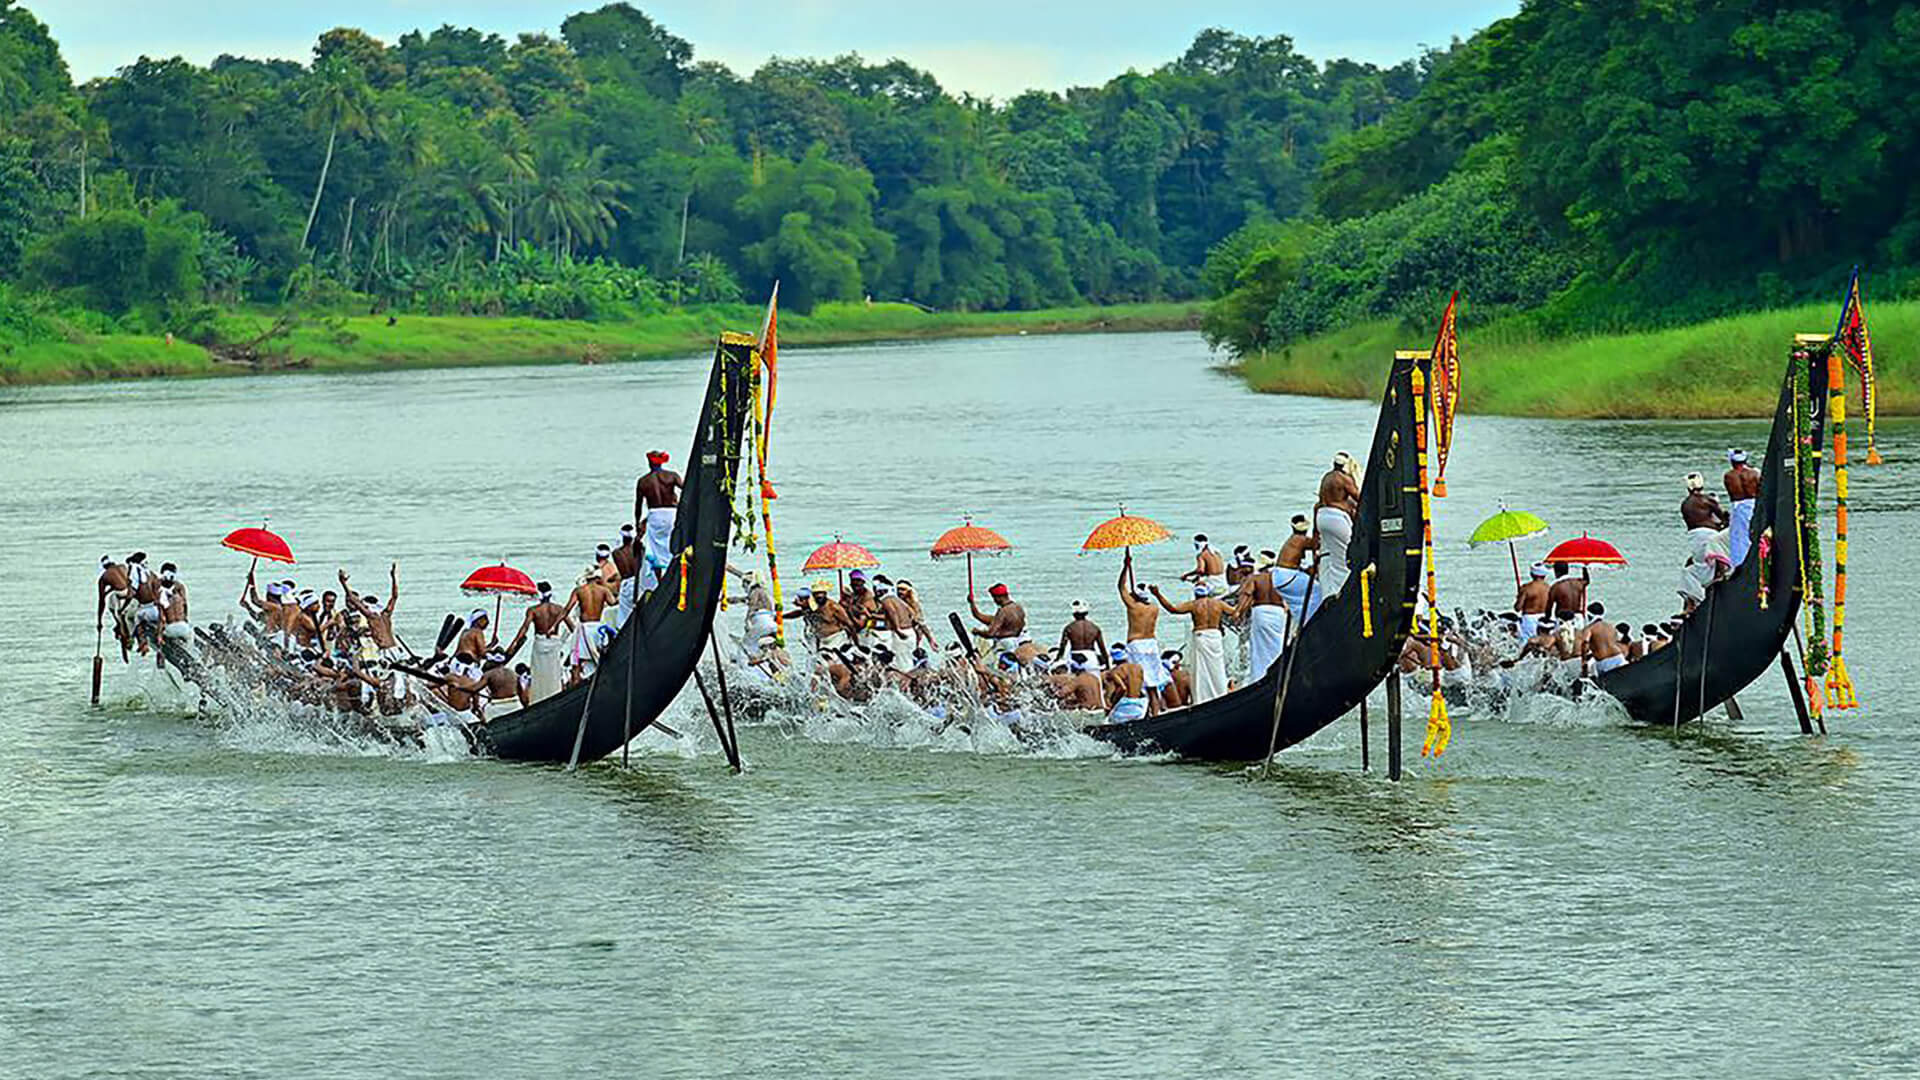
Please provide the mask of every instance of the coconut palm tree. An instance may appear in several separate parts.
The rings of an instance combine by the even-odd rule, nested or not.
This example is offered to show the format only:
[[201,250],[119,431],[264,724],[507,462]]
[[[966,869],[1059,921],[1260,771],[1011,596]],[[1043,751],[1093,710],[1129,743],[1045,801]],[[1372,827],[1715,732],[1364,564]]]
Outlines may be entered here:
[[328,132],[325,154],[301,243],[302,250],[306,250],[327,181],[338,135],[343,131],[363,137],[371,135],[376,124],[372,94],[360,71],[336,54],[317,62],[300,91],[300,101],[306,112],[308,122],[316,131],[323,128]]

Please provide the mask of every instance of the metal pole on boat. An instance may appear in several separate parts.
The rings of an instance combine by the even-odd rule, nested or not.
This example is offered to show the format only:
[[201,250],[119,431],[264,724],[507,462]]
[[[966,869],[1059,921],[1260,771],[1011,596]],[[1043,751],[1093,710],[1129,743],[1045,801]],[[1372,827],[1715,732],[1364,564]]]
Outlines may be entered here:
[[1369,748],[1369,729],[1368,700],[1364,697],[1360,703],[1359,714],[1360,742],[1363,772],[1370,771]]
[[1389,674],[1386,685],[1388,753],[1388,778],[1397,782],[1401,777],[1401,741],[1402,685],[1397,666]]
[[1286,649],[1286,663],[1274,706],[1269,746],[1263,762],[1262,777],[1270,776],[1271,762],[1277,750],[1277,738],[1298,652],[1298,643],[1307,620],[1306,613],[1312,610],[1312,595],[1315,578],[1309,575],[1302,605],[1303,610],[1300,620],[1292,629]]
[[721,706],[725,716],[725,730],[720,732],[717,716],[715,720],[717,732],[721,735],[722,744],[732,772],[737,775],[743,772],[738,748],[737,737],[722,659],[718,649],[717,638],[709,625],[709,637],[721,699]]
[[1700,658],[1701,671],[1697,683],[1697,717],[1704,719],[1706,708],[1704,700],[1704,690],[1707,673],[1710,662],[1710,648],[1714,592],[1710,587],[1707,592],[1703,617],[1704,622],[1703,643]]
[[1679,713],[1681,701],[1681,690],[1684,673],[1684,647],[1686,636],[1686,627],[1683,623],[1675,637],[1674,643],[1676,670],[1674,682],[1673,707],[1671,717],[1671,726],[1673,731],[1677,732],[1679,721]]
[[1779,654],[1780,668],[1786,681],[1797,716],[1802,734],[1811,736],[1814,732],[1807,703],[1801,684],[1794,670],[1788,651],[1783,644]]
[[[636,640],[635,647],[628,649],[624,693],[622,759],[622,769],[630,768],[630,742],[633,735],[631,719],[632,692],[635,679],[634,662],[642,636],[643,623],[636,626]],[[646,597],[642,596],[640,603],[638,603],[629,619],[638,620],[643,617]]]
[[571,754],[566,771],[572,772],[577,770],[591,707],[591,703],[598,676],[597,670],[596,675],[588,681],[588,687]]

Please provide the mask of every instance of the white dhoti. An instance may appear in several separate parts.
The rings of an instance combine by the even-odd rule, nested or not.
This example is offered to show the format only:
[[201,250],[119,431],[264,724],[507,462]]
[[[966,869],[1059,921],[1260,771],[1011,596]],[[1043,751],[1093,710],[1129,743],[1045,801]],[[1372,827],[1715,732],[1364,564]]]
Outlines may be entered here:
[[1171,679],[1161,654],[1161,649],[1156,638],[1130,640],[1126,645],[1127,658],[1141,667],[1144,674],[1143,685],[1148,689],[1160,689],[1169,684]]
[[1284,650],[1290,620],[1286,609],[1278,605],[1264,604],[1252,607],[1249,622],[1249,666],[1247,678],[1249,682],[1262,678]]
[[131,595],[119,592],[108,593],[106,607],[117,629],[117,634],[131,641],[135,628],[138,608],[138,604]]
[[1528,614],[1522,613],[1519,617],[1518,623],[1519,627],[1519,639],[1523,644],[1537,635],[1542,614]]
[[575,632],[568,658],[570,665],[581,668],[584,674],[591,674],[600,654],[597,628],[595,624],[583,624]]
[[830,634],[818,638],[818,650],[823,653],[838,650],[848,645],[850,641],[848,634],[843,630],[837,630]]
[[410,661],[410,655],[401,645],[396,644],[379,650],[378,657],[381,661],[389,665],[388,680],[389,695],[396,701],[404,701],[409,693],[410,681],[406,673],[391,668],[392,664]]
[[[529,696],[531,701],[537,702],[558,694],[564,682],[563,641],[559,634],[545,635],[535,633],[531,639]],[[584,626],[580,632],[584,636],[592,637]]]
[[1030,641],[1030,637],[1026,635],[1015,635],[1001,638],[987,638],[991,642],[996,655],[1016,652],[1021,645]]
[[150,603],[139,606],[138,611],[138,618],[141,623],[158,624],[161,619],[160,609],[157,603]]
[[1203,576],[1198,583],[1208,586],[1211,596],[1218,598],[1226,596],[1229,589],[1225,574]]
[[1148,702],[1145,696],[1118,699],[1108,717],[1110,721],[1125,722],[1144,718],[1147,714]]
[[1306,618],[1311,618],[1321,605],[1326,595],[1309,573],[1301,569],[1276,567],[1271,572],[1272,579],[1277,589],[1292,611],[1307,611]]
[[1733,501],[1730,512],[1730,525],[1728,531],[1730,560],[1736,568],[1742,565],[1752,544],[1751,534],[1755,500],[1750,498]]
[[163,638],[169,641],[183,642],[192,640],[193,636],[190,624],[184,621],[177,621],[165,625],[162,632]]
[[1715,579],[1715,569],[1708,556],[1715,554],[1726,557],[1728,532],[1702,526],[1690,529],[1687,535],[1688,555],[1680,575],[1678,590],[1682,595],[1697,603],[1704,601],[1707,587]]
[[1193,699],[1196,705],[1224,695],[1227,691],[1227,675],[1223,634],[1219,628],[1194,631],[1189,651],[1188,662],[1193,672]]
[[776,620],[772,610],[761,608],[749,612],[746,617],[744,630],[743,647],[750,656],[760,653],[772,645],[776,634]]
[[618,597],[618,611],[615,626],[616,630],[623,627],[638,603],[638,578],[627,578],[622,581]]
[[1627,657],[1623,654],[1616,655],[1595,661],[1595,668],[1596,674],[1604,674],[1622,666],[1627,663]]
[[893,670],[905,672],[910,671],[914,668],[912,653],[914,645],[914,635],[910,632],[889,630],[882,628],[876,628],[870,632],[875,644],[883,645],[893,653],[889,665]]
[[644,523],[643,546],[643,564],[641,585],[642,591],[649,591],[657,586],[660,574],[672,560],[671,536],[677,513],[677,507],[655,507],[648,510]]
[[1345,510],[1335,507],[1321,507],[1315,513],[1315,528],[1319,535],[1318,591],[1327,597],[1338,593],[1349,575],[1347,553],[1352,537],[1353,520]]

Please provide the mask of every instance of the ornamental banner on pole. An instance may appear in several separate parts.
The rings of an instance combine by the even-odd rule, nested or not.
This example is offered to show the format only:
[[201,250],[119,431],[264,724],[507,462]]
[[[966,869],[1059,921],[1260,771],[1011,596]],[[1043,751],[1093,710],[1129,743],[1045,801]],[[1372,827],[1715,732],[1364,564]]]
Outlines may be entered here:
[[1446,497],[1445,472],[1450,452],[1461,386],[1456,320],[1457,289],[1452,295],[1446,308],[1431,356],[1432,363],[1435,448],[1437,453],[1437,466],[1431,494],[1435,497]]
[[1859,283],[1859,267],[1855,266],[1843,302],[1843,309],[1834,334],[1834,341],[1841,346],[1861,380],[1862,406],[1866,421],[1868,447],[1865,461],[1869,465],[1883,464],[1876,443],[1877,389],[1871,343],[1862,305]]

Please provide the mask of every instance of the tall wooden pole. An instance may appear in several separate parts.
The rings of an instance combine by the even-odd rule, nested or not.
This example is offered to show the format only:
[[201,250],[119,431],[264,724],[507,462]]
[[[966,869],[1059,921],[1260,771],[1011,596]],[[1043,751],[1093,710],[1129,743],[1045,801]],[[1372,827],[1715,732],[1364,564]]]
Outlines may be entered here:
[[1388,774],[1389,780],[1398,781],[1401,777],[1402,767],[1401,738],[1402,688],[1400,676],[1397,668],[1390,674],[1386,685],[1387,697]]

